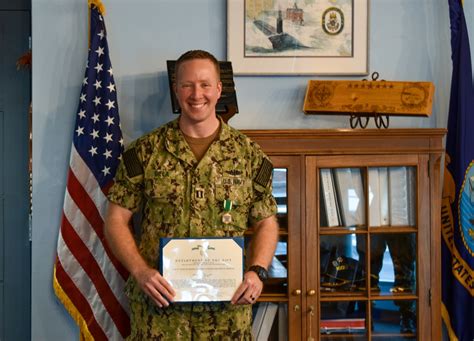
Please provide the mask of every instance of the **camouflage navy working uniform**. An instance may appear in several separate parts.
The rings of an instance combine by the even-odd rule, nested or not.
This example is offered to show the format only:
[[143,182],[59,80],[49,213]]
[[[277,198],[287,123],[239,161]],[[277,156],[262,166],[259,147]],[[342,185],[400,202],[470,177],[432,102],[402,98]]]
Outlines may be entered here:
[[[261,149],[244,135],[222,122],[219,136],[210,146],[199,164],[179,129],[177,119],[140,138],[131,144],[125,153],[116,175],[115,182],[108,195],[110,201],[134,212],[143,204],[142,234],[138,247],[140,254],[151,267],[157,267],[159,237],[242,236],[249,225],[276,214],[276,204],[272,195],[271,178],[272,165]],[[251,305],[232,305],[228,303],[175,303],[166,308],[159,308],[142,292],[134,279],[130,278],[127,283],[126,292],[129,299],[131,314],[131,340],[251,340]],[[229,225],[222,222],[225,199],[232,200],[232,221]]]

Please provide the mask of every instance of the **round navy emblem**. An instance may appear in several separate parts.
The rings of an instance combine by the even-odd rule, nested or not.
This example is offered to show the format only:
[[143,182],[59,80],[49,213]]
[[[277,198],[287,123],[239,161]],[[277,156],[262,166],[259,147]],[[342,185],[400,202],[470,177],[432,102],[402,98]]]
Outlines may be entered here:
[[403,106],[411,108],[420,108],[426,104],[426,100],[428,96],[426,89],[421,86],[417,84],[411,84],[404,87],[401,94],[401,102]]
[[466,171],[464,180],[460,191],[458,208],[459,218],[459,226],[463,242],[467,250],[471,256],[474,256],[474,161],[471,161]]
[[337,35],[343,30],[344,26],[344,14],[340,8],[334,7],[328,7],[324,12],[322,16],[322,27],[324,31],[328,34],[333,35]]

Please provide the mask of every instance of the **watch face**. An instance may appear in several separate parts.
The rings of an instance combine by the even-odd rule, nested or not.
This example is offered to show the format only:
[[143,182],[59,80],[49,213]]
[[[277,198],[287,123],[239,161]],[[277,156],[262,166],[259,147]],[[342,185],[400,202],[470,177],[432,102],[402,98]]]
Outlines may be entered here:
[[256,265],[249,267],[249,271],[254,271],[262,281],[267,279],[268,277],[268,273],[266,269],[260,266]]
[[262,281],[267,279],[268,278],[268,274],[266,270],[264,269],[260,269],[259,273],[258,274],[259,277]]

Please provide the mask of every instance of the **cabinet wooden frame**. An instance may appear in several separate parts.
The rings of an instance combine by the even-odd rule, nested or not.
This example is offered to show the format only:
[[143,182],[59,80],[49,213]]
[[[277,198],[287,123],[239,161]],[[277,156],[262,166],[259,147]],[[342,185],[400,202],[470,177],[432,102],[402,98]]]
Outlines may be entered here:
[[[373,129],[355,130],[339,129],[337,130],[246,130],[242,132],[259,144],[272,160],[275,167],[292,168],[288,173],[288,284],[286,297],[270,297],[263,294],[262,299],[276,302],[280,301],[288,303],[289,340],[307,339],[310,335],[319,340],[320,301],[340,300],[344,299],[355,300],[358,296],[343,298],[339,297],[333,298],[320,295],[319,288],[319,267],[313,264],[319,264],[319,237],[321,233],[319,223],[318,168],[342,168],[355,167],[366,169],[370,167],[413,166],[417,168],[416,214],[417,218],[415,228],[403,227],[397,228],[402,232],[413,231],[417,237],[417,289],[414,297],[417,301],[417,336],[419,340],[441,339],[440,298],[441,294],[440,241],[440,218],[441,196],[440,174],[441,160],[444,152],[442,139],[446,133],[446,129],[393,129],[379,130]],[[369,290],[363,300],[369,302],[374,299],[391,299],[372,295]],[[366,328],[366,334],[370,340],[372,336],[370,328]],[[297,290],[301,290],[301,295],[294,294]],[[316,294],[310,295],[311,290],[315,290]],[[314,316],[309,312],[314,308]],[[368,209],[366,204],[366,217]]]

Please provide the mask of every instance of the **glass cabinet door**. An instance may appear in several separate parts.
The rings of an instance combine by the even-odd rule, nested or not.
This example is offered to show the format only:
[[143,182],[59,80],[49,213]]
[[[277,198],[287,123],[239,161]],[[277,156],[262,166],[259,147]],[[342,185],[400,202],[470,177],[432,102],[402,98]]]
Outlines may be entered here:
[[426,172],[427,162],[422,164],[416,155],[403,160],[396,160],[380,157],[376,158],[376,163],[368,157],[347,157],[307,158],[306,194],[309,212],[306,226],[307,238],[306,257],[318,261],[307,264],[308,284],[306,315],[306,329],[315,339],[317,334],[321,340],[339,340],[344,339],[379,340],[388,338],[398,340],[419,340],[420,306],[426,306],[425,294],[429,297],[426,287],[420,288],[417,284],[417,279],[426,275],[430,265],[420,268],[418,262],[424,245],[429,246],[429,239],[419,233],[420,220],[418,213],[424,206],[417,194],[419,188],[426,185],[419,175],[421,169]]
[[279,227],[279,239],[273,260],[268,270],[270,276],[264,283],[264,288],[259,300],[253,307],[253,333],[255,340],[275,340],[280,341],[292,339],[301,339],[301,267],[300,262],[301,256],[300,237],[300,212],[301,208],[299,186],[300,188],[300,157],[291,157],[275,156],[271,158],[274,167],[272,180],[273,192],[278,207],[277,216]]

